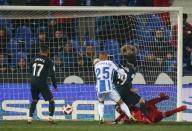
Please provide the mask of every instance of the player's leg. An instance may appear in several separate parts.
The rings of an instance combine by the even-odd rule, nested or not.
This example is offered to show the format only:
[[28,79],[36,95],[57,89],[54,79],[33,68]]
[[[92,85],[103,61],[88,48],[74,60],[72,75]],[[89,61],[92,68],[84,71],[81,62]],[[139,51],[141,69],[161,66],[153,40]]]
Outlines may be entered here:
[[121,93],[121,97],[123,101],[124,101],[127,106],[136,106],[134,105],[138,104],[143,115],[146,116],[147,114],[147,108],[145,104],[145,100],[140,96],[137,94],[133,92],[126,92],[126,95],[125,93]]
[[145,102],[146,101],[142,98],[140,98],[139,102],[140,108],[142,115],[147,116],[147,111],[148,113],[147,108]]
[[52,93],[48,87],[49,86],[45,87],[40,88],[42,89],[41,92],[43,97],[45,101],[49,101],[49,120],[47,120],[51,123],[53,123],[53,117],[55,109],[55,103]]
[[115,105],[115,109],[119,114],[119,116],[114,119],[116,120],[112,123],[116,123],[115,124],[119,122],[121,119],[125,118],[125,116],[126,116],[124,112],[122,112],[122,111],[119,104],[117,104]]
[[103,124],[104,120],[104,100],[106,96],[106,94],[104,93],[100,94],[98,94],[98,101],[99,99],[98,108],[99,117],[100,121],[99,124]]
[[175,108],[175,109],[164,112],[162,112],[163,117],[168,117],[175,114],[175,113],[180,112],[186,110],[186,106],[181,106],[177,108]]
[[30,124],[32,122],[32,118],[34,113],[36,109],[36,105],[39,99],[39,93],[40,93],[37,87],[33,86],[31,86],[31,90],[32,100],[31,105],[30,103],[29,115],[27,122],[28,123]]
[[139,107],[141,111],[142,115],[146,116],[147,114],[147,108],[145,104],[145,99],[140,96],[137,94],[133,92],[130,92],[129,96],[130,98],[129,97],[130,100],[133,104],[134,107],[136,104],[139,104]]
[[121,109],[129,118],[130,119],[134,121],[136,121],[136,119],[132,116],[128,107],[122,100],[120,97],[120,96],[116,90],[112,90],[109,95],[112,100],[119,104]]

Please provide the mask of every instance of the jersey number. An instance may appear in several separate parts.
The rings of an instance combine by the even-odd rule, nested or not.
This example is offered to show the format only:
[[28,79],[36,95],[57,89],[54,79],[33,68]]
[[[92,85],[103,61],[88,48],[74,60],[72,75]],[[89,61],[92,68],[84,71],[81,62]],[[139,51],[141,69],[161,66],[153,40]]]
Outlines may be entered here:
[[[34,63],[33,66],[33,76],[35,76],[39,77],[42,70],[44,66],[45,65],[41,64]],[[36,72],[37,69],[37,74]],[[38,70],[37,68],[38,66]]]
[[105,67],[101,69],[99,68],[96,69],[96,74],[97,80],[100,80],[102,76],[103,79],[109,79],[109,67]]

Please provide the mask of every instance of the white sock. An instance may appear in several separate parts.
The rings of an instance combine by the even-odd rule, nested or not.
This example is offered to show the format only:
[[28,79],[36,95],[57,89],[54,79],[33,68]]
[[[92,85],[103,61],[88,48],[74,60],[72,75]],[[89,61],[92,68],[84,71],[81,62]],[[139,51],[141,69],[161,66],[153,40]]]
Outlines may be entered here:
[[28,117],[27,121],[31,122],[32,121],[32,117]]
[[129,109],[125,103],[122,103],[120,106],[122,111],[129,117],[131,116],[130,110]]
[[53,116],[49,116],[49,120],[53,120]]
[[100,119],[103,119],[104,115],[104,104],[103,103],[99,103],[98,106],[98,108]]

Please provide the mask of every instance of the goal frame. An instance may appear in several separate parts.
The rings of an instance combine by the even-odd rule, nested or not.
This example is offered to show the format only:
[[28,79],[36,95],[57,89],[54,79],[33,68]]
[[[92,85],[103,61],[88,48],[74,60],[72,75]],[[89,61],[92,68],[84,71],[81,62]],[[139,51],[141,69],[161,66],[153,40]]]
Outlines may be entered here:
[[[1,6],[0,11],[42,11],[84,11],[104,11],[111,12],[120,11],[124,12],[133,11],[138,11],[142,12],[142,11],[146,12],[151,11],[149,12],[168,11],[168,12],[171,11],[177,12],[177,25],[178,23],[177,29],[178,27],[177,36],[178,36],[177,39],[178,44],[177,45],[177,107],[179,107],[182,103],[182,80],[183,68],[182,70],[183,64],[183,59],[182,61],[183,53],[183,27],[182,29],[183,21],[183,8],[181,7],[104,7],[80,6],[66,6],[68,7],[60,6]],[[181,113],[177,113],[177,121],[181,121],[182,120]],[[7,19],[9,18],[4,18]]]

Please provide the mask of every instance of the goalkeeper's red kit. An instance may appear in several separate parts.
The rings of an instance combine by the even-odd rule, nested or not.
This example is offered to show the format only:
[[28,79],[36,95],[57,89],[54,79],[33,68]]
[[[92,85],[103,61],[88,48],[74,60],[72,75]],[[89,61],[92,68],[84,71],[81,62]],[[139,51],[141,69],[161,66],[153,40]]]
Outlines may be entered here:
[[[172,110],[170,110],[166,112],[162,112],[158,110],[155,104],[156,104],[164,100],[169,99],[165,97],[159,98],[161,97],[157,97],[157,98],[152,99],[146,102],[146,105],[148,112],[146,116],[143,116],[139,108],[137,107],[132,107],[131,109],[131,113],[134,117],[135,118],[137,119],[139,123],[146,123],[150,124],[151,123],[160,122],[164,117],[168,117],[178,112],[183,111],[186,109],[186,106],[181,106]],[[120,115],[114,120],[117,122],[124,118],[124,121],[131,123],[131,122],[127,116],[121,111],[120,110]]]
[[[149,124],[152,122],[145,116],[143,116],[139,108],[135,107],[134,106],[131,110],[131,114],[133,115],[136,120],[137,118],[138,123],[145,123]],[[133,122],[129,120],[128,116],[127,116],[121,111],[119,116],[115,119],[115,122],[118,122],[122,119],[124,119],[125,122],[131,123]]]

